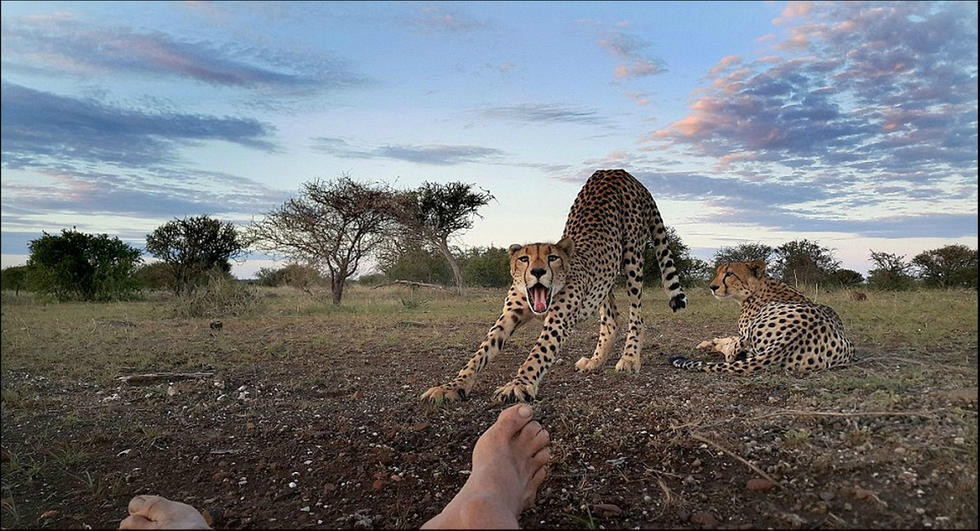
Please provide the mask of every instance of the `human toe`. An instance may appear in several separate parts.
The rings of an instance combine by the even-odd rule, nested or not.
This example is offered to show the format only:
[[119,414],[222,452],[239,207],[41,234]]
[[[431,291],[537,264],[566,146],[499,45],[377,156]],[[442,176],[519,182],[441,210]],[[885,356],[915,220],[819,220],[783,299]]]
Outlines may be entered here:
[[533,414],[531,407],[526,404],[518,404],[502,410],[492,428],[500,430],[510,436],[517,434],[530,422]]

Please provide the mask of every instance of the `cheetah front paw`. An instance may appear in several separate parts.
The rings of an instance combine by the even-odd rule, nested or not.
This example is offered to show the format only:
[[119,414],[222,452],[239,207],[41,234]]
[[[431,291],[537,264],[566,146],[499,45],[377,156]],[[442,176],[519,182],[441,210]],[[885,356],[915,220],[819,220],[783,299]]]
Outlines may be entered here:
[[619,372],[636,373],[640,372],[641,362],[637,356],[632,358],[622,358],[616,363],[615,370]]
[[595,358],[585,357],[581,357],[575,364],[576,370],[586,372],[594,371],[602,365],[603,360]]
[[456,382],[432,387],[420,396],[420,400],[427,400],[437,404],[446,401],[458,401],[466,398],[467,390]]
[[513,380],[507,384],[498,388],[493,395],[493,400],[498,403],[511,402],[530,402],[534,401],[537,391],[537,386],[519,378]]

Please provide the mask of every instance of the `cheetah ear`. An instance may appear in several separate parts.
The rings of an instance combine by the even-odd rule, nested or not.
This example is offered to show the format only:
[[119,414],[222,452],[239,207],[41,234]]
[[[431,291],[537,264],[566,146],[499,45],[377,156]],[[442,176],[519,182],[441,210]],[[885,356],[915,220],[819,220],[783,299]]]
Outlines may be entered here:
[[748,269],[752,272],[754,276],[758,278],[762,278],[765,274],[765,270],[766,266],[765,262],[760,260],[756,260],[748,262]]
[[513,244],[508,249],[510,254],[513,255],[517,252],[522,248],[523,248],[523,245],[517,244]]
[[565,237],[558,241],[555,245],[559,248],[569,256],[573,255],[574,249],[574,241],[569,237]]

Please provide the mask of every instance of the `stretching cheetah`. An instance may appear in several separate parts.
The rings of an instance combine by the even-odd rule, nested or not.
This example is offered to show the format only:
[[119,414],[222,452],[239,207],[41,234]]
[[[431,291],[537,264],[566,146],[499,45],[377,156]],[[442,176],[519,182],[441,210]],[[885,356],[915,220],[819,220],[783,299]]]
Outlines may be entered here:
[[578,370],[591,371],[602,366],[610,353],[616,331],[620,324],[612,291],[614,282],[621,271],[625,272],[630,306],[627,337],[622,355],[616,366],[617,371],[636,372],[640,370],[643,326],[641,314],[641,298],[644,250],[651,241],[654,246],[671,308],[674,312],[688,306],[667,244],[665,228],[654,200],[644,186],[625,170],[599,170],[590,177],[578,195],[570,211],[562,239],[555,244],[539,243],[510,246],[510,269],[513,280],[501,314],[472,358],[450,383],[430,388],[420,398],[434,401],[457,400],[470,393],[478,374],[497,353],[516,329],[536,317],[544,319],[543,329],[535,345],[511,382],[497,389],[494,394],[495,401],[534,400],[544,375],[557,357],[558,349],[577,323],[599,311],[600,332],[597,346],[591,358],[582,357],[575,365]]

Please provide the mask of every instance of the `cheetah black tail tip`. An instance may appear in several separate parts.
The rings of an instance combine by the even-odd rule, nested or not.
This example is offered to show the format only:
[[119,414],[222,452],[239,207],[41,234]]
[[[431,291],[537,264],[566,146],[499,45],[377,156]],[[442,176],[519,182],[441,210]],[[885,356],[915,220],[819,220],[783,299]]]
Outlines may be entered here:
[[669,305],[673,312],[676,312],[687,307],[687,301],[686,296],[683,292],[679,294],[674,296],[669,300]]
[[672,365],[676,367],[683,367],[683,364],[688,360],[682,356],[676,356],[668,358],[668,362]]

